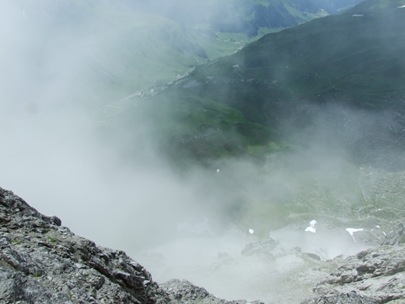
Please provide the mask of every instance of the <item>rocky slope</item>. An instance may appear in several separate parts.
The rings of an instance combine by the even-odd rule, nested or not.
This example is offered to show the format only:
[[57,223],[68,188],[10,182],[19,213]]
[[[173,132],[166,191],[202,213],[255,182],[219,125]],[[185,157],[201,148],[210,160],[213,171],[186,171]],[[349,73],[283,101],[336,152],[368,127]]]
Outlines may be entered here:
[[382,246],[378,248],[360,252],[356,255],[343,260],[336,260],[328,263],[338,263],[332,267],[335,268],[328,279],[318,284],[314,290],[319,296],[301,303],[303,304],[352,303],[352,304],[363,303],[371,304],[384,303],[405,303],[405,246],[403,244],[399,246]]
[[[100,247],[93,242],[75,235],[67,228],[62,226],[60,218],[44,216],[31,207],[22,199],[10,191],[0,188],[0,303],[147,303],[232,304],[258,304],[262,302],[228,301],[216,298],[203,288],[195,286],[186,281],[172,280],[159,286],[152,278],[150,273],[123,252]],[[330,272],[329,276],[314,288],[314,298],[303,301],[302,304],[327,303],[405,303],[405,265],[404,227],[400,223],[392,234],[388,235],[384,246],[364,251],[346,259],[339,257],[334,260],[322,263],[317,271]]]
[[182,303],[243,304],[247,301],[227,301],[215,298],[204,289],[196,287],[185,281],[171,281],[160,287],[153,281],[149,272],[123,252],[100,247],[93,242],[75,235],[68,228],[61,226],[61,220],[56,217],[48,217],[41,214],[31,207],[22,199],[11,192],[0,188],[0,303],[140,303],[144,304],[159,303]]

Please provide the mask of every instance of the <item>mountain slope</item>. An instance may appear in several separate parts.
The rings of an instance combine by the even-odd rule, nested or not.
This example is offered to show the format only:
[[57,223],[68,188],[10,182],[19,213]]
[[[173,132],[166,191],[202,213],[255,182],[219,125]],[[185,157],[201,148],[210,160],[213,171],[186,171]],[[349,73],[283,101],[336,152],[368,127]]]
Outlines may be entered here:
[[322,0],[252,0],[245,1],[241,0],[230,0],[220,1],[216,0],[204,1],[194,1],[191,5],[189,1],[181,0],[173,0],[169,3],[162,0],[152,0],[147,6],[150,12],[155,12],[185,25],[203,27],[215,32],[230,33],[241,33],[251,36],[256,36],[260,32],[265,32],[271,30],[294,26],[318,17],[336,13],[340,10],[353,5],[359,2],[358,0],[330,0],[326,1]]
[[[369,144],[379,146],[379,142],[373,142],[377,137],[386,138],[389,145],[395,142],[401,148],[403,140],[405,85],[405,35],[402,30],[405,25],[404,1],[381,1],[367,1],[340,15],[321,18],[300,26],[265,36],[233,55],[219,59],[212,63],[198,67],[189,76],[178,81],[161,94],[153,97],[156,102],[148,105],[152,114],[160,111],[153,106],[170,101],[169,112],[181,107],[183,113],[176,115],[177,129],[184,130],[207,150],[218,149],[226,154],[227,147],[233,146],[232,153],[247,152],[256,146],[273,148],[283,146],[283,136],[310,125],[323,105],[338,105],[361,112],[373,113],[373,122],[357,117],[352,118],[352,125],[358,120],[358,130],[361,124],[378,125],[373,128],[367,128],[356,135],[357,139],[349,138],[350,145],[364,145],[357,140],[368,136]],[[350,124],[342,125],[345,111],[339,111],[332,115],[332,121],[350,133]],[[222,114],[223,119],[218,122],[212,121],[212,109],[216,107],[228,108],[227,114]],[[163,127],[158,133],[179,139],[179,134],[168,132]],[[218,145],[218,133],[230,140]],[[182,144],[179,146],[196,152],[194,145]],[[235,111],[239,112],[237,120],[227,120]],[[198,121],[192,118],[191,112],[201,113]],[[385,116],[392,118],[378,122],[376,118]],[[216,135],[206,133],[206,129],[217,130]],[[228,121],[229,125],[224,127],[220,121]],[[181,124],[186,119],[188,124]]]
[[[209,26],[209,23],[221,22],[226,19],[218,12],[221,2],[214,1],[191,8],[188,2],[174,0],[150,2],[121,0],[117,1],[73,1],[41,0],[34,3],[26,0],[5,1],[0,4],[1,12],[1,27],[0,36],[4,44],[0,61],[1,70],[10,72],[1,83],[1,91],[21,99],[36,95],[38,91],[46,91],[50,84],[63,87],[56,91],[68,90],[72,96],[68,102],[74,101],[79,104],[100,105],[151,87],[175,80],[191,70],[195,66],[224,55],[232,54],[250,40],[244,33],[244,29],[224,33],[220,33],[218,28]],[[250,9],[239,9],[232,0],[227,2],[225,8],[238,9],[238,17],[244,20],[250,19]],[[206,19],[187,23],[183,18],[201,16]],[[11,89],[16,82],[25,87],[24,93]],[[306,20],[315,17],[311,15]]]
[[[193,73],[190,78],[197,81],[205,80],[205,87],[212,86],[215,90],[206,90],[207,93],[212,92],[224,94],[222,88],[224,83],[229,83],[227,94],[217,100],[226,103],[244,106],[248,103],[245,97],[239,98],[241,92],[260,100],[264,105],[280,100],[284,101],[302,99],[316,100],[320,102],[332,99],[346,101],[367,107],[381,107],[404,95],[404,72],[405,60],[402,55],[405,49],[403,28],[405,10],[395,7],[375,10],[357,8],[344,14],[315,20],[307,24],[264,37],[258,41],[251,44],[235,55],[218,60],[215,64],[204,66]],[[209,81],[210,75],[216,79]],[[398,5],[404,1],[397,1]]]

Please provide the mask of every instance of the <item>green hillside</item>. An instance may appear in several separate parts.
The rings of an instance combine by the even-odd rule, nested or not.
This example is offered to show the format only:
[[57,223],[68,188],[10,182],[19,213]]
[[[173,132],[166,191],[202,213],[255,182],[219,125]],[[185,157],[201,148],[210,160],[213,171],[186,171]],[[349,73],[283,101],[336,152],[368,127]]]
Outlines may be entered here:
[[[164,115],[165,119],[159,118],[159,125],[154,128],[161,138],[170,142],[171,150],[178,151],[184,150],[198,157],[220,157],[226,155],[259,154],[288,146],[285,135],[309,125],[320,105],[337,104],[364,111],[379,113],[393,109],[399,116],[395,123],[403,125],[405,90],[405,32],[405,9],[399,8],[405,1],[367,1],[351,10],[339,15],[322,18],[294,28],[267,35],[233,55],[219,59],[212,63],[198,67],[189,76],[178,81],[159,95],[145,99],[150,112],[158,116]],[[399,132],[393,141],[402,143],[403,129],[397,126],[393,133]],[[365,134],[371,138],[377,137],[372,130]],[[131,119],[131,110],[125,113]],[[167,111],[160,111],[162,104]]]
[[[402,30],[405,20],[405,10],[397,8],[404,1],[396,1],[395,7],[378,10],[368,9],[365,5],[341,15],[318,19],[306,24],[274,34],[268,35],[256,42],[251,44],[235,55],[221,59],[210,65],[203,66],[192,73],[190,79],[184,79],[180,85],[189,81],[198,81],[201,87],[197,94],[209,95],[212,91],[219,101],[245,109],[244,114],[252,110],[251,119],[256,121],[265,122],[268,114],[264,107],[277,102],[304,100],[324,102],[330,99],[366,107],[385,107],[404,95],[405,83],[404,75],[405,60],[403,56],[405,49],[405,34]],[[254,99],[254,110],[250,105],[249,99]]]

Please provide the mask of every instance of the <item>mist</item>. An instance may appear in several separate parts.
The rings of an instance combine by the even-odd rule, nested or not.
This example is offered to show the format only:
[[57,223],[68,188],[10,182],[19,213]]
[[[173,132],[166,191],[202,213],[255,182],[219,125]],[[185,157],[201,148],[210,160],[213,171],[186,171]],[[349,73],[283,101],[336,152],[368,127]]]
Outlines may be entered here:
[[[386,170],[385,166],[369,167],[366,161],[371,152],[358,161],[348,151],[369,133],[375,133],[382,121],[395,129],[395,114],[388,113],[383,117],[343,107],[332,106],[318,111],[311,124],[291,136],[291,142],[306,145],[299,151],[269,155],[265,162],[258,163],[243,157],[214,161],[208,166],[192,163],[187,164],[186,170],[178,171],[168,160],[149,131],[144,129],[143,119],[135,123],[138,131],[129,135],[124,129],[114,129],[114,140],[102,133],[110,127],[110,118],[120,112],[116,103],[149,83],[138,84],[135,76],[123,85],[120,81],[130,73],[124,67],[129,60],[124,57],[135,49],[120,50],[119,42],[128,47],[125,18],[139,18],[139,23],[146,22],[147,16],[139,13],[153,8],[124,2],[116,6],[106,1],[94,1],[82,6],[77,1],[9,1],[0,3],[0,170],[0,186],[13,191],[42,213],[60,217],[63,224],[79,235],[95,241],[100,245],[123,250],[147,268],[158,282],[173,278],[186,279],[203,286],[216,295],[229,299],[237,298],[288,301],[301,298],[298,292],[306,288],[305,283],[287,298],[290,289],[299,279],[286,281],[289,276],[318,263],[290,253],[298,246],[304,252],[316,254],[323,260],[342,254],[353,253],[369,245],[354,240],[344,229],[358,224],[370,234],[376,225],[384,226],[385,222],[361,214],[370,200],[375,210],[381,208],[380,193],[373,188],[380,180],[368,178],[369,174]],[[261,255],[245,256],[240,254],[247,244],[270,238],[274,238],[279,244],[271,259]],[[314,218],[318,221],[318,234],[305,233],[305,229]],[[124,18],[119,20],[109,17],[105,7],[117,9],[113,13]],[[385,165],[387,149],[375,156]],[[132,39],[140,44],[145,34],[137,36],[131,31]],[[399,148],[390,150],[398,159],[402,156]],[[401,204],[395,192],[390,190],[394,203]],[[345,123],[337,127],[329,122],[337,115],[337,124]],[[168,14],[173,7],[159,7]],[[184,20],[191,13],[185,8]],[[136,98],[125,102],[136,102]],[[381,137],[387,139],[385,132]]]

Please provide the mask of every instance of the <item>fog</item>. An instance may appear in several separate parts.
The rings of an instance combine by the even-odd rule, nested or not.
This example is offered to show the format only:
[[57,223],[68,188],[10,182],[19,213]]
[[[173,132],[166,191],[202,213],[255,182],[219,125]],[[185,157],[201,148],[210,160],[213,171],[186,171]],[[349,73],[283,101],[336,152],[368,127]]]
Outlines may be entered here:
[[[119,81],[129,72],[113,68],[120,57],[111,56],[117,49],[117,33],[125,28],[125,18],[134,10],[134,16],[139,16],[140,6],[124,6],[125,2],[117,2],[117,16],[127,16],[114,24],[106,12],[115,6],[107,1],[89,2],[88,6],[75,1],[9,1],[0,2],[0,186],[13,191],[43,214],[60,216],[63,224],[79,235],[93,240],[103,246],[124,250],[147,268],[159,282],[173,278],[186,278],[205,287],[216,295],[230,299],[240,298],[285,301],[297,300],[307,283],[302,281],[295,294],[288,290],[301,279],[286,281],[290,274],[299,272],[317,263],[290,253],[297,247],[326,259],[342,253],[353,253],[366,245],[354,241],[344,229],[354,224],[363,225],[358,202],[364,203],[362,189],[349,189],[363,174],[345,148],[354,144],[367,133],[372,133],[383,118],[345,108],[329,108],[318,113],[310,126],[295,136],[295,142],[306,142],[304,151],[269,156],[266,162],[259,165],[251,160],[238,158],[214,162],[208,167],[190,163],[186,171],[176,171],[158,149],[155,140],[139,124],[139,134],[131,134],[137,143],[129,142],[124,130],[111,142],[99,132],[109,126],[108,118],[114,115],[114,102],[131,93],[130,84],[120,85]],[[268,239],[269,235],[279,242],[275,260],[258,255],[244,256],[240,253],[248,243]],[[344,116],[345,126],[327,129],[332,114],[337,112]],[[304,230],[314,218],[318,221],[318,234],[309,233]],[[395,127],[395,120],[388,112],[382,121]],[[364,228],[369,230],[381,222],[369,221]],[[131,146],[132,159],[125,152],[126,144]],[[351,219],[344,218],[354,210],[358,213]],[[330,141],[332,135],[340,140]],[[327,205],[332,201],[336,207]]]

